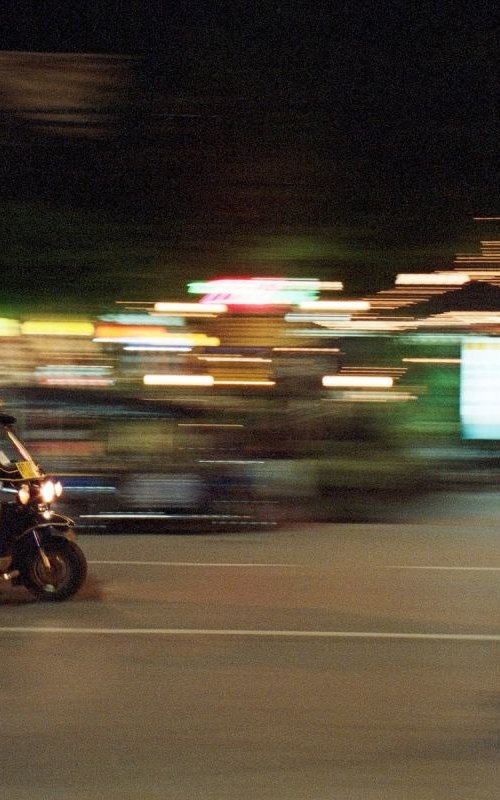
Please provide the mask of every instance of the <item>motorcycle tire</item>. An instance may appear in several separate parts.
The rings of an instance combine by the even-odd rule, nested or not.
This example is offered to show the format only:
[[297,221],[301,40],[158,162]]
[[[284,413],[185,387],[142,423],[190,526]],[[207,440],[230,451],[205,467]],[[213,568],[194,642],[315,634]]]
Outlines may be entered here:
[[66,600],[75,594],[81,587],[86,579],[87,571],[87,564],[84,554],[74,542],[62,538],[58,540],[53,540],[44,544],[43,549],[51,564],[51,568],[47,570],[39,550],[33,550],[23,572],[22,582],[29,592],[39,600],[54,602]]

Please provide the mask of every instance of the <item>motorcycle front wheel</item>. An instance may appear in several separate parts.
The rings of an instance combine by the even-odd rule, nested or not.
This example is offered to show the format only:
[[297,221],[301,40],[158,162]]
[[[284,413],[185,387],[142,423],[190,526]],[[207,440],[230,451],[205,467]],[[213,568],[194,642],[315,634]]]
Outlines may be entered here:
[[85,556],[78,546],[73,542],[62,538],[58,540],[53,540],[44,544],[43,549],[50,563],[48,568],[45,563],[39,550],[32,551],[25,567],[22,582],[32,595],[41,600],[55,602],[65,600],[74,595],[81,587],[86,579],[87,567]]

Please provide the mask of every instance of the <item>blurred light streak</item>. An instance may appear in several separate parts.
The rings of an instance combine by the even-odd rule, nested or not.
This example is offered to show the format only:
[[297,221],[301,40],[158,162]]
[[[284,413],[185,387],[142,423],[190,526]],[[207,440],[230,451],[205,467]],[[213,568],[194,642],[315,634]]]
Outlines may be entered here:
[[202,333],[175,333],[159,330],[157,326],[152,325],[144,326],[138,325],[96,324],[94,342],[157,346],[182,346],[186,347],[205,346],[212,346],[216,347],[220,345],[220,340],[216,337],[212,337]]
[[311,353],[309,354],[332,353],[339,353],[342,351],[338,348],[332,348],[310,347],[274,347],[272,352]]
[[319,283],[319,289],[322,291],[342,291],[344,287],[342,282],[336,281],[337,282],[321,281]]
[[185,326],[185,321],[183,317],[177,316],[166,316],[159,314],[130,312],[126,313],[107,314],[100,316],[99,320],[105,322],[109,322],[128,325],[144,325],[165,326],[163,327],[173,326],[177,327],[181,326]]
[[379,403],[402,402],[418,399],[417,396],[407,392],[364,392],[366,391],[354,392],[341,392],[336,398],[322,398],[326,402],[375,402]]
[[212,337],[197,341],[193,341],[192,337],[183,336],[176,340],[170,335],[163,337],[160,336],[142,340],[140,337],[136,338],[127,336],[122,338],[117,336],[109,337],[97,337],[93,339],[94,342],[101,343],[142,346],[146,348],[153,347],[158,347],[168,350],[179,347],[191,349],[195,346],[218,346],[220,341]]
[[35,378],[38,383],[42,385],[59,386],[112,386],[115,382],[109,374],[112,368],[108,366],[78,365],[52,364],[35,368]]
[[0,337],[4,337],[19,336],[21,328],[19,321],[11,319],[5,318],[0,318]]
[[176,352],[187,353],[192,351],[192,346],[182,345],[127,345],[123,347],[124,351],[137,352],[157,352],[172,353]]
[[165,302],[158,302],[154,304],[154,312],[171,313],[175,313],[191,315],[209,316],[225,313],[228,311],[227,305],[223,304],[211,303],[208,310],[200,300],[200,303]]
[[322,314],[316,314],[296,312],[292,312],[285,315],[285,322],[310,322],[314,323],[343,322],[348,322],[352,319],[350,315],[338,313]]
[[370,309],[370,302],[364,300],[324,301],[318,300],[320,301],[313,301],[300,303],[299,307],[301,310],[318,311],[366,311]]
[[395,285],[414,285],[418,286],[427,285],[436,285],[440,286],[451,285],[462,285],[470,281],[470,276],[466,273],[450,271],[445,272],[419,273],[401,273],[396,276]]
[[143,381],[145,385],[154,386],[213,386],[214,382],[213,376],[209,375],[157,374],[148,374],[143,376]]
[[471,263],[489,261],[493,261],[495,262],[500,260],[500,253],[495,252],[493,253],[483,253],[479,255],[463,254],[459,254],[455,257],[457,262],[466,263]]
[[240,380],[214,380],[214,385],[229,385],[252,386],[275,386],[275,381],[267,380],[246,380],[242,379]]
[[109,386],[114,385],[113,379],[109,378],[90,377],[50,376],[41,376],[38,382],[42,385],[53,386],[80,386]]
[[447,327],[454,326],[468,327],[474,325],[500,325],[500,313],[475,311],[449,311],[417,321],[420,327],[430,327],[443,326]]
[[151,324],[145,325],[117,324],[106,324],[98,323],[95,328],[95,335],[96,339],[105,340],[110,340],[119,339],[123,340],[128,338],[136,340],[158,338],[165,338],[171,335],[165,330],[158,330],[158,327]]
[[408,363],[414,363],[453,364],[461,364],[461,358],[424,358],[425,357],[420,358],[414,357],[416,358],[403,358],[402,361]]
[[[372,333],[393,332],[418,327],[418,321],[407,319],[381,319],[359,320],[348,322],[326,322],[320,321],[318,324],[329,330],[357,333],[363,332]],[[316,333],[312,332],[308,335],[328,335],[328,332]]]
[[393,386],[393,378],[389,376],[357,375],[325,375],[322,379],[323,386],[330,388],[355,387],[378,388],[389,388]]
[[330,330],[322,330],[315,328],[304,329],[298,328],[300,329],[295,329],[286,331],[287,336],[294,337],[307,338],[314,337],[327,338],[331,339],[332,337]]
[[392,375],[396,377],[400,377],[407,372],[407,368],[403,367],[375,367],[359,365],[360,366],[352,367],[344,366],[342,369],[342,375],[358,375],[362,376],[379,375]]
[[215,356],[197,356],[198,360],[202,361],[213,362],[226,362],[249,363],[272,363],[272,359],[268,358],[260,357],[232,356]]
[[23,335],[36,336],[68,336],[91,337],[94,335],[94,324],[90,322],[78,321],[44,320],[29,320],[21,323],[21,332]]

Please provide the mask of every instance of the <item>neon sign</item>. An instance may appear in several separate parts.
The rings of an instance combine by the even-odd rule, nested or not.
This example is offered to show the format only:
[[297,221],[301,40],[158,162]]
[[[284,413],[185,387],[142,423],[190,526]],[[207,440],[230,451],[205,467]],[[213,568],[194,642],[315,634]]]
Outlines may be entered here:
[[321,286],[321,281],[314,279],[264,278],[222,278],[204,282],[197,282],[188,284],[188,292],[192,294],[201,294],[200,305],[224,304],[228,306],[284,306],[297,305],[304,302],[311,302],[317,299]]

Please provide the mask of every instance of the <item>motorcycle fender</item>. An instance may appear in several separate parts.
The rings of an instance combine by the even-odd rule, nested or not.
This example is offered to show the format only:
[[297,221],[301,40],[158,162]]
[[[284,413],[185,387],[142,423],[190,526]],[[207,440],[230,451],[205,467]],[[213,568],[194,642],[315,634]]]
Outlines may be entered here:
[[52,538],[56,536],[74,541],[76,540],[76,535],[73,521],[68,518],[61,517],[58,519],[52,519],[48,522],[40,522],[25,530],[18,541],[26,541],[36,531],[40,537],[42,543],[48,538]]

